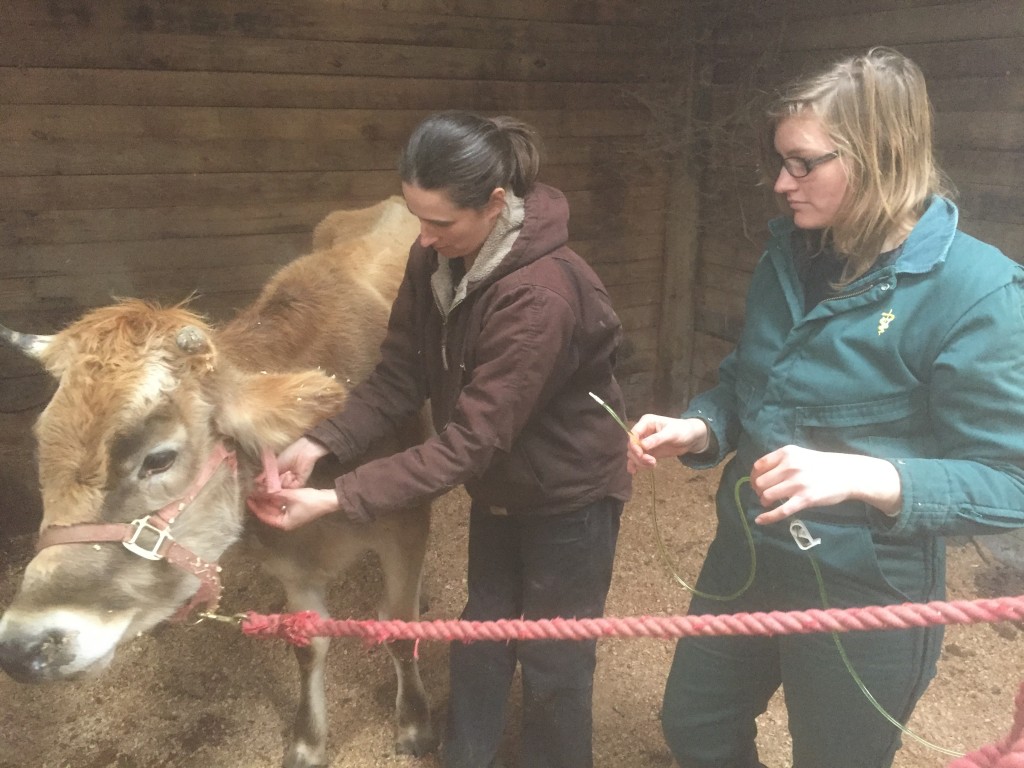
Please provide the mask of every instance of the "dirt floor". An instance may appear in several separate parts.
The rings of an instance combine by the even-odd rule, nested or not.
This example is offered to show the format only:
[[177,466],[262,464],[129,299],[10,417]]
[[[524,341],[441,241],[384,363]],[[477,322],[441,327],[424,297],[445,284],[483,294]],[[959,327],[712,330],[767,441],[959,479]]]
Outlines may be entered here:
[[[278,766],[297,695],[297,679],[290,651],[282,642],[248,638],[225,625],[167,626],[125,645],[109,671],[92,681],[33,687],[18,685],[0,673],[0,768],[173,768],[188,766],[255,768]],[[656,473],[656,505],[649,475],[642,478],[624,519],[608,614],[613,616],[683,614],[689,597],[670,577],[656,546],[651,512],[655,509],[675,570],[693,579],[713,529],[712,497],[718,473],[695,473],[667,461]],[[1012,720],[1014,695],[1024,675],[1024,624],[1004,623],[949,628],[939,673],[909,725],[921,736],[950,750],[969,751],[1006,735]],[[669,640],[602,640],[595,694],[595,749],[598,768],[669,768],[672,764],[657,725],[661,693],[674,645]],[[342,639],[333,645],[328,684],[331,723],[330,754],[333,768],[401,766],[432,768],[438,764],[434,756],[417,760],[392,755],[390,716],[394,698],[394,681],[385,652]],[[432,603],[426,618],[456,618],[463,602],[467,522],[465,497],[453,493],[437,503],[426,579]],[[950,546],[950,600],[1024,594],[1024,572],[997,562],[986,546],[967,540]],[[241,552],[226,556],[226,611],[281,611],[280,591]],[[342,582],[333,590],[333,615],[372,618],[379,581],[372,561]],[[778,696],[760,722],[759,745],[764,763],[775,768],[790,765],[784,705]],[[421,645],[421,668],[439,725],[445,708],[447,648],[438,642]],[[31,548],[28,536],[10,540],[0,571],[0,607],[9,603]],[[899,768],[943,767],[952,759],[906,739],[895,765]],[[508,748],[516,729],[514,706]]]

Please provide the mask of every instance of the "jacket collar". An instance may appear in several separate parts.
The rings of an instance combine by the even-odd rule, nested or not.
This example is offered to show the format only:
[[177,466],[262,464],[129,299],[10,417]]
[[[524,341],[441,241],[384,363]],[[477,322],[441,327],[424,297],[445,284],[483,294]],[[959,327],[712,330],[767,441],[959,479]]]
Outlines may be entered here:
[[934,196],[927,210],[914,227],[907,239],[903,252],[895,263],[898,272],[917,274],[928,272],[946,259],[956,232],[958,221],[958,210],[954,203],[940,196]]
[[[893,266],[896,273],[911,274],[926,273],[945,261],[957,230],[958,210],[955,204],[946,198],[935,195],[921,218],[915,225],[907,239],[903,249]],[[773,239],[781,243],[784,252],[789,252],[790,235],[796,229],[790,217],[779,217],[770,221],[768,226]]]

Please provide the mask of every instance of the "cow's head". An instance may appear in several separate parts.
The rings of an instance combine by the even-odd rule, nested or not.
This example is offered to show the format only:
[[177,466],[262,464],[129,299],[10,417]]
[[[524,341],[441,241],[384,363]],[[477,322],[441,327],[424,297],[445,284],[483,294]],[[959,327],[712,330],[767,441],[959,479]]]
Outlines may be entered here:
[[[181,499],[223,442],[244,456],[258,456],[261,448],[280,449],[320,418],[340,408],[345,393],[333,379],[318,371],[290,373],[246,372],[231,364],[228,350],[218,349],[215,331],[183,307],[160,308],[135,300],[93,311],[54,337],[38,337],[6,332],[4,338],[39,360],[58,381],[58,388],[35,425],[44,513],[42,527],[132,522]],[[0,666],[17,679],[28,682],[72,677],[107,666],[119,641],[146,630],[171,616],[199,587],[198,579],[164,561],[145,560],[117,543],[65,543],[41,549],[28,566],[20,590],[0,622]],[[171,532],[176,541],[203,560],[214,561],[241,535],[243,496],[250,489],[251,461],[238,474],[226,463],[217,469],[196,498],[175,519]]]

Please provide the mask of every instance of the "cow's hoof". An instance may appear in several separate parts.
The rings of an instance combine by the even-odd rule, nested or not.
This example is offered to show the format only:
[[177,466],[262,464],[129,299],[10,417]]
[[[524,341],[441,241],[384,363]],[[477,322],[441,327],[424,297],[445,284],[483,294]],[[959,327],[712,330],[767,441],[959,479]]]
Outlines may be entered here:
[[395,747],[396,753],[402,755],[410,755],[416,757],[421,757],[437,750],[439,743],[439,739],[435,734],[432,727],[415,729],[408,729],[396,738]]
[[289,748],[285,756],[282,764],[283,768],[327,768],[328,763],[324,749],[311,749],[308,745],[293,743]]

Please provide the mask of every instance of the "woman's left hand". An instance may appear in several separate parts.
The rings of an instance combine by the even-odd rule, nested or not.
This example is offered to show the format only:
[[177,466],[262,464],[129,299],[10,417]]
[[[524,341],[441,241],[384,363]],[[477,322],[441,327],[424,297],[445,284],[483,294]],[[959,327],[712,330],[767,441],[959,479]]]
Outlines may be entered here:
[[833,505],[849,499],[858,499],[876,507],[886,514],[894,516],[899,513],[902,497],[900,477],[893,465],[885,460],[866,456],[818,451],[787,445],[760,458],[754,463],[750,477],[751,488],[757,493],[760,503],[768,510],[757,517],[755,522],[764,525],[781,521],[807,508]]
[[284,489],[274,494],[260,493],[254,494],[247,499],[247,504],[251,512],[264,523],[273,527],[285,530],[293,530],[318,518],[339,510],[337,493],[332,489],[297,488],[299,489]]

